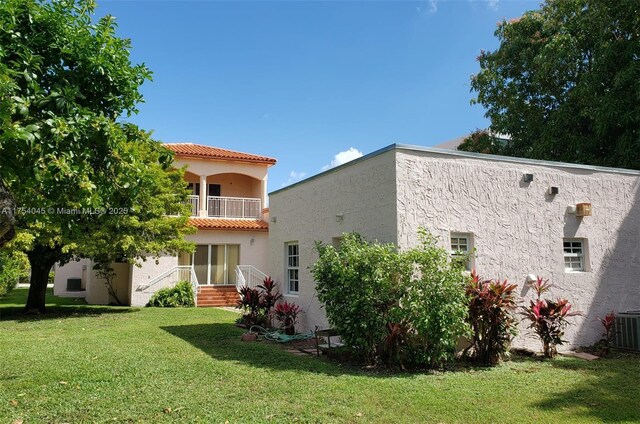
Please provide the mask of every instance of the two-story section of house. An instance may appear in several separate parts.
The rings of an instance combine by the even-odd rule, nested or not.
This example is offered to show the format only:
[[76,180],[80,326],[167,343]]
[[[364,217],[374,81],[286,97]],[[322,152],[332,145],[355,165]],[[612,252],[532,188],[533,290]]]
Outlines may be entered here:
[[[254,286],[262,281],[267,264],[268,232],[267,185],[269,168],[277,162],[273,158],[191,143],[170,143],[164,145],[175,153],[175,166],[186,167],[185,179],[191,192],[188,200],[192,208],[190,222],[198,231],[186,238],[196,244],[195,252],[176,255],[166,255],[157,259],[150,258],[139,266],[127,264],[113,264],[118,275],[114,284],[120,302],[136,306],[144,306],[154,292],[184,280],[190,281],[196,293],[197,306],[219,306],[234,305],[238,298],[237,287],[247,283]],[[97,279],[89,260],[81,260],[56,269],[54,291],[56,295],[73,295],[85,297],[88,303],[99,304],[112,303],[114,299],[110,297],[103,280]],[[80,291],[69,290],[69,280]]]

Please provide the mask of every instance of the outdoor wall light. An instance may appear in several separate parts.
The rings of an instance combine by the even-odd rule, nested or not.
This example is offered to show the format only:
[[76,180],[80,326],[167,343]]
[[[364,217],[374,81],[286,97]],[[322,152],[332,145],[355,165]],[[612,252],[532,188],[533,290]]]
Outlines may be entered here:
[[270,218],[270,220],[272,223],[276,223],[277,222],[277,218],[278,217],[274,216]]
[[342,213],[338,214],[336,214],[336,222],[340,222],[343,221],[344,217],[344,214]]
[[528,183],[532,182],[534,178],[534,176],[533,174],[525,173],[527,174],[523,174],[523,182]]
[[550,195],[555,195],[559,194],[559,188],[557,187],[552,187],[554,186],[550,187],[549,186],[548,193]]
[[576,216],[579,217],[591,216],[592,214],[592,207],[591,203],[577,203],[576,206]]

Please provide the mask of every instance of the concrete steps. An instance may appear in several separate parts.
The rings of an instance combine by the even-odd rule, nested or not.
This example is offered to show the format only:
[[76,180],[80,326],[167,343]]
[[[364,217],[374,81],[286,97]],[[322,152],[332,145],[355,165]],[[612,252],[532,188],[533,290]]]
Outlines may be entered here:
[[197,306],[201,307],[235,306],[239,296],[235,287],[206,287],[201,286],[198,290],[197,295]]

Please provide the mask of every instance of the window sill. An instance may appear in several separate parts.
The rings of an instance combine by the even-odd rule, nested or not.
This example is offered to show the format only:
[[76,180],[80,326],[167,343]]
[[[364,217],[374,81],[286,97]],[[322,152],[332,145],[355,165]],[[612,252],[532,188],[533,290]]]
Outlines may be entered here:
[[283,297],[288,297],[297,298],[299,297],[299,293],[298,292],[296,293],[287,293],[283,294]]

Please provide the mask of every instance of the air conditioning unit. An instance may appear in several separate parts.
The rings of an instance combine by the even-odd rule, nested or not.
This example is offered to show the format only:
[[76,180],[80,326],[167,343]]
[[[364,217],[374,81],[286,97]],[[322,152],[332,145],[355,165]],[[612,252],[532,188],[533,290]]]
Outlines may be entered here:
[[640,351],[640,310],[636,311],[629,311],[616,314],[615,335],[613,343],[613,346],[619,348]]

